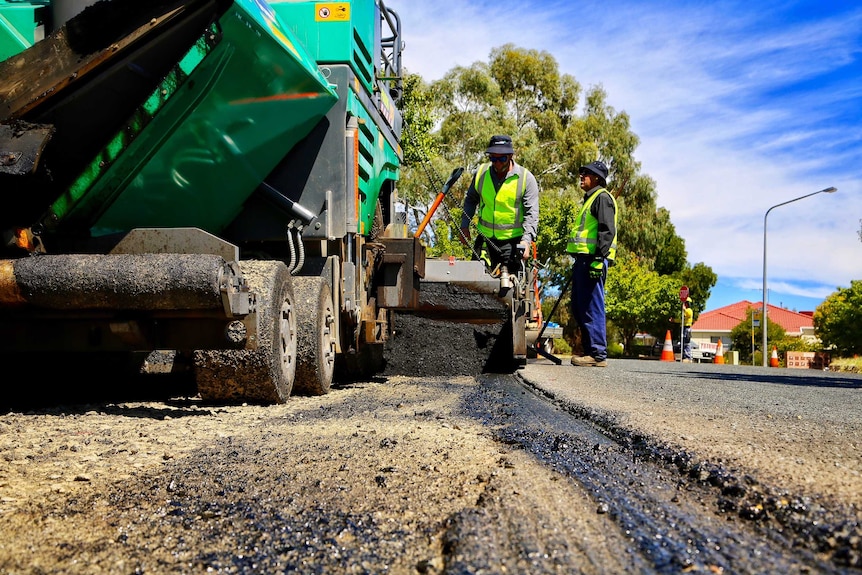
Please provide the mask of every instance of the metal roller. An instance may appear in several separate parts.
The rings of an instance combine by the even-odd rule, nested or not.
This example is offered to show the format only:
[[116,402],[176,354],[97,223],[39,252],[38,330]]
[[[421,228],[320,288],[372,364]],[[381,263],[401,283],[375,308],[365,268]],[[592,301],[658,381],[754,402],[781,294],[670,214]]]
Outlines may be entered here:
[[213,310],[227,307],[226,300],[243,288],[245,282],[237,280],[237,273],[222,257],[210,255],[160,254],[125,255],[48,255],[12,260],[0,260],[0,306],[27,305],[50,310]]

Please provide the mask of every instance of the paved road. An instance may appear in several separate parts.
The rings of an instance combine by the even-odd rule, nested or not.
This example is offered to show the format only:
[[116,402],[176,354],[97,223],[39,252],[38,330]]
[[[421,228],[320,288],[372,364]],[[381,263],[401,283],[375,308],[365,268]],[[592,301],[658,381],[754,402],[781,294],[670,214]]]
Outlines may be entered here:
[[702,459],[757,475],[764,482],[814,496],[828,496],[862,509],[862,374],[710,364],[691,364],[638,360],[610,360],[608,369],[572,367],[564,356],[562,365],[557,365],[545,358],[530,361],[519,373],[524,380],[556,399],[570,404],[609,427],[651,437],[657,442],[688,451]]
[[566,573],[860,573],[858,502],[858,376],[648,361],[611,361],[609,368],[576,368],[539,359],[530,363],[516,375],[383,377],[335,389],[326,396],[293,398],[282,406],[210,406],[192,398],[163,401],[71,405],[7,413],[0,418],[0,573],[158,572],[163,573]]
[[862,565],[858,555],[862,502],[862,378],[859,374],[778,368],[633,360],[611,360],[607,369],[572,367],[564,357],[561,366],[541,357],[518,372],[521,379],[572,412],[581,414],[604,429],[609,435],[644,444],[653,457],[675,464],[683,471],[728,490],[749,490],[735,504],[741,514],[778,520],[780,527],[808,533],[828,524],[846,532],[842,540],[854,547],[852,564]]

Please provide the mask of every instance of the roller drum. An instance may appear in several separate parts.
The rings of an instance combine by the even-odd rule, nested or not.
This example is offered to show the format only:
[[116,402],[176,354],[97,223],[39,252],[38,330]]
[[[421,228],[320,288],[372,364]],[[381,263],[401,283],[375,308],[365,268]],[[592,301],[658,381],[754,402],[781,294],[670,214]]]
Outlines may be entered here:
[[0,306],[28,305],[53,310],[95,309],[124,310],[209,310],[223,308],[223,290],[232,284],[225,280],[228,265],[221,256],[174,254],[107,255],[49,255],[0,261]]

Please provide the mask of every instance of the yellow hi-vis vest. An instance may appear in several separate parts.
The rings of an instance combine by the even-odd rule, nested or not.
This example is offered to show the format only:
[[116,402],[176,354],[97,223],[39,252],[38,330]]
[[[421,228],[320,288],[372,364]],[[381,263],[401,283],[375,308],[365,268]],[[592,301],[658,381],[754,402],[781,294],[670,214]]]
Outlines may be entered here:
[[[567,244],[567,252],[575,254],[595,254],[598,236],[598,221],[591,213],[591,206],[600,193],[608,193],[614,204],[614,228],[617,229],[617,207],[616,202],[612,195],[603,188],[599,188],[586,201],[579,212]],[[617,236],[615,232],[607,259],[611,261],[615,260],[617,244]]]
[[521,166],[517,166],[514,172],[506,178],[500,187],[499,191],[495,190],[490,172],[491,164],[489,163],[480,167],[475,177],[474,186],[479,193],[480,197],[478,212],[477,228],[480,233],[486,237],[504,240],[522,236],[524,232],[523,224],[524,216],[523,201],[526,183],[526,169]]

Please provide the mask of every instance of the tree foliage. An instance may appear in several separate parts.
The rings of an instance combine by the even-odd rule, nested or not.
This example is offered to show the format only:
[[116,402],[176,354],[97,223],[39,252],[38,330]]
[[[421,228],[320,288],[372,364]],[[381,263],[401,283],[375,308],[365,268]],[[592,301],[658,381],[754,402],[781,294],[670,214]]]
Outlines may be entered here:
[[692,307],[695,321],[704,310],[706,302],[709,298],[711,289],[717,282],[717,275],[713,272],[711,268],[702,263],[698,263],[692,266],[688,266],[672,275],[678,280],[676,288],[678,297],[678,292],[681,286],[687,286],[692,303]]
[[506,44],[490,51],[489,61],[454,67],[439,80],[428,84],[414,78],[404,86],[405,117],[411,132],[432,127],[423,137],[404,138],[405,163],[399,188],[408,206],[411,222],[420,223],[449,172],[458,165],[466,169],[465,175],[449,192],[425,238],[431,255],[449,254],[464,258],[471,255],[456,242],[463,200],[472,172],[485,160],[484,150],[492,134],[507,134],[513,137],[517,161],[533,172],[540,186],[540,217],[537,246],[541,282],[548,297],[569,297],[559,292],[571,274],[571,259],[565,249],[570,230],[584,197],[577,175],[580,166],[601,158],[609,167],[608,188],[618,203],[618,265],[610,270],[607,289],[609,323],[627,348],[638,331],[661,329],[678,298],[678,290],[684,281],[697,296],[694,311],[701,311],[717,278],[706,264],[689,265],[684,239],[677,235],[668,210],[657,206],[656,182],[642,171],[634,156],[640,139],[633,133],[628,115],[611,107],[602,85],[594,85],[585,90],[573,76],[560,73],[556,59],[549,53]]
[[424,160],[439,156],[434,138],[432,134],[435,122],[435,118],[430,109],[431,97],[427,87],[420,76],[413,74],[407,74],[403,80],[403,87],[401,109],[404,128],[404,136],[403,149],[404,155],[403,162],[405,166],[413,166],[419,164]]
[[[762,352],[762,322],[757,326],[753,326],[752,313],[759,311],[750,307],[746,311],[745,319],[731,329],[731,342],[734,350],[738,351],[740,360],[743,364],[748,363],[753,363],[752,344],[756,350]],[[767,314],[767,352],[771,345],[785,339],[787,333],[781,325],[771,320]]]
[[852,280],[849,288],[839,289],[828,297],[815,311],[813,320],[816,333],[825,347],[834,349],[838,354],[848,357],[862,353],[862,280]]
[[644,329],[645,324],[654,322],[655,316],[670,312],[662,295],[663,289],[661,277],[642,264],[634,257],[625,257],[609,270],[606,286],[606,314],[616,331],[625,349],[630,350],[635,336]]

